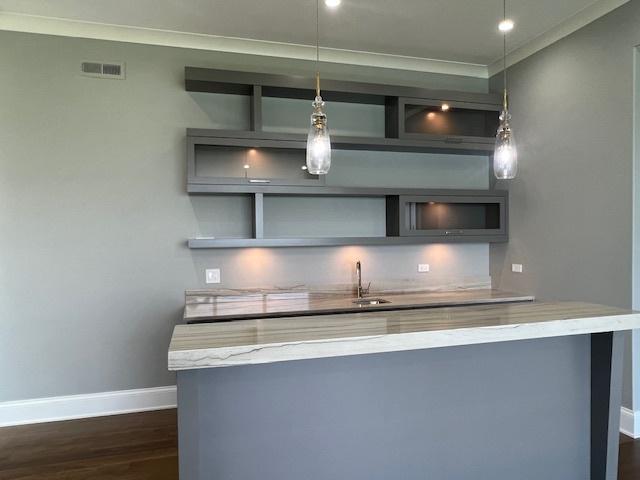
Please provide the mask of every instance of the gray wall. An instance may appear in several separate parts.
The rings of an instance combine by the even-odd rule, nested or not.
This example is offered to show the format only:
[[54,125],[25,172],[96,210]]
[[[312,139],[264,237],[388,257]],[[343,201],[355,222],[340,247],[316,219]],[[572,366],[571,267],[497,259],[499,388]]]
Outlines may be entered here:
[[[513,119],[520,155],[519,178],[507,184],[498,183],[498,188],[507,187],[511,190],[510,218],[511,238],[509,245],[491,246],[491,271],[495,285],[533,294],[541,298],[579,300],[631,308],[632,293],[633,113],[634,46],[640,44],[640,2],[633,1],[509,69]],[[625,383],[624,404],[631,407],[631,377],[628,358]],[[524,263],[524,274],[511,274],[511,263]],[[501,78],[493,78],[492,87],[499,88]]]
[[[166,350],[173,326],[180,320],[184,289],[203,287],[205,267],[222,267],[223,287],[253,286],[299,282],[344,283],[353,282],[353,262],[360,257],[368,280],[428,278],[415,273],[418,261],[432,263],[431,281],[489,276],[489,249],[487,245],[439,245],[404,247],[266,250],[189,251],[184,239],[201,233],[245,234],[248,203],[233,197],[189,197],[185,192],[185,127],[224,127],[239,122],[225,100],[188,94],[183,87],[184,65],[308,74],[313,67],[303,62],[119,43],[1,32],[0,108],[0,401],[167,385],[176,381],[166,370]],[[488,88],[485,80],[356,67],[326,65],[326,77],[484,91]],[[479,160],[473,173],[463,164],[455,176],[443,168],[446,159],[435,159],[429,182],[456,187],[487,187],[486,163]],[[77,71],[82,60],[123,61],[127,63],[127,80],[99,80],[80,76]],[[327,207],[351,215],[359,204],[336,205],[335,201]]]

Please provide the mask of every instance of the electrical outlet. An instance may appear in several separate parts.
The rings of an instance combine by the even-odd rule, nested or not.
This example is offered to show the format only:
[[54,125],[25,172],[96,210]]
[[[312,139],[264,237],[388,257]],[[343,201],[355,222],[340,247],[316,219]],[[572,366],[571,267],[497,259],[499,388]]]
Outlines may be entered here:
[[430,265],[428,264],[418,264],[418,272],[421,273],[426,273],[430,272]]
[[523,265],[521,264],[512,264],[512,272],[517,273],[522,273],[523,271]]
[[206,269],[205,272],[205,279],[207,284],[217,284],[221,283],[221,274],[220,269]]

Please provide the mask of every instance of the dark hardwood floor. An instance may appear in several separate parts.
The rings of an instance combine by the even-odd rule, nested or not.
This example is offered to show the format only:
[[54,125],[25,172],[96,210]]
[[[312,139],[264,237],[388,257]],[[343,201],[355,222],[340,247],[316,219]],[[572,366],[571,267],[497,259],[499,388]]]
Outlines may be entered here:
[[[152,480],[178,480],[176,410],[159,411],[34,425],[0,428],[0,480]],[[619,480],[640,480],[640,441],[621,436]]]
[[632,438],[621,435],[619,459],[619,469],[618,480],[640,480],[640,439],[634,440]]
[[177,424],[176,409],[168,410],[23,426],[0,428],[0,479],[5,480],[89,480],[117,479],[124,480],[174,480],[178,478],[177,454]]

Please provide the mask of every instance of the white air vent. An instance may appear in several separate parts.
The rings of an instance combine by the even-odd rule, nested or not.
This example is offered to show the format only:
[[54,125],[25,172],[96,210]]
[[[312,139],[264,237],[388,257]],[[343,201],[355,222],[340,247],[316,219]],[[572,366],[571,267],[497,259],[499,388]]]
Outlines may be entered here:
[[89,62],[82,62],[81,67],[82,75],[100,78],[121,79],[125,79],[125,67],[124,63],[111,63]]

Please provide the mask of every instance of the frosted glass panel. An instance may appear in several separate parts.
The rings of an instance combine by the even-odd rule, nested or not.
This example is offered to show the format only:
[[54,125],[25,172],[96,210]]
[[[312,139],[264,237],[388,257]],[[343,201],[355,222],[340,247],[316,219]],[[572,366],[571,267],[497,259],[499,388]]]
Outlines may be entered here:
[[250,148],[231,146],[197,145],[196,150],[195,172],[197,177],[229,178],[245,179],[275,179],[317,182],[319,178],[302,169],[305,164],[305,151],[300,149],[272,148]]
[[[383,105],[354,104],[337,102],[327,102],[325,109],[328,117],[330,131],[332,135],[343,136],[385,137],[385,109]],[[312,110],[312,100],[286,99],[270,97],[263,97],[262,108],[263,131],[272,132],[301,133],[307,134]]]
[[406,216],[408,220],[408,229],[413,230],[441,230],[452,229],[475,230],[500,229],[500,205],[496,203],[442,203],[430,201],[431,202],[411,202],[406,204]]
[[264,205],[265,237],[269,238],[296,237],[354,237],[359,236],[368,237],[377,236],[381,237],[385,236],[385,215],[386,207],[384,198],[344,198],[322,197],[265,197]]
[[437,188],[484,189],[489,188],[489,157],[482,156],[402,152],[384,152],[333,150],[332,155],[332,167],[325,180],[328,186],[384,187],[393,188]]

